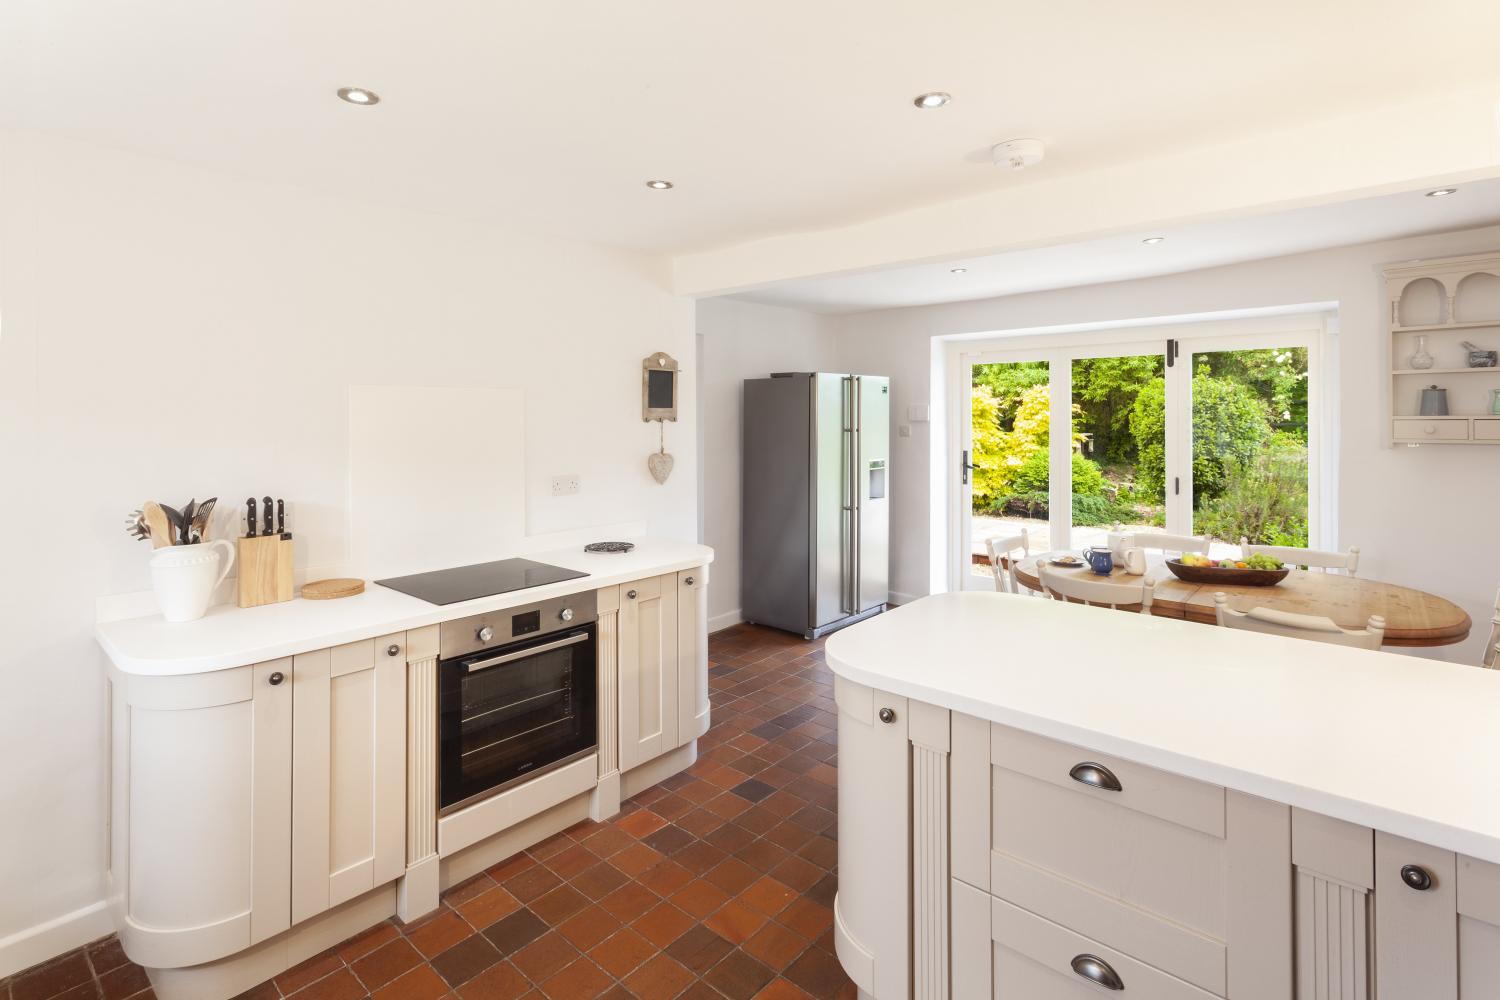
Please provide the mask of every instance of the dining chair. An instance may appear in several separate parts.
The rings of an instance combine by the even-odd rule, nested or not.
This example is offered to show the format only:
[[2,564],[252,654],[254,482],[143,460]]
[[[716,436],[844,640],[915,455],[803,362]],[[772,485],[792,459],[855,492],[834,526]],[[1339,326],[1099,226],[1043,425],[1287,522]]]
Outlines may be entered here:
[[1384,618],[1377,615],[1370,616],[1364,630],[1346,630],[1327,617],[1288,612],[1270,608],[1258,607],[1246,612],[1235,611],[1228,606],[1229,598],[1224,592],[1216,592],[1214,596],[1217,624],[1223,627],[1291,637],[1351,647],[1379,650],[1382,645],[1386,626]]
[[1240,542],[1241,559],[1256,554],[1267,555],[1289,565],[1318,569],[1328,572],[1341,569],[1346,576],[1355,577],[1361,549],[1352,547],[1344,553],[1303,548],[1263,545],[1251,545],[1243,535]]
[[1029,556],[1029,531],[1024,527],[1016,535],[987,539],[985,544],[995,579],[996,590],[1004,593],[1021,594],[1029,591],[1021,587],[1016,575],[1017,558],[1014,554],[1019,548],[1022,558]]
[[1149,577],[1129,577],[1113,578],[1108,582],[1089,578],[1072,571],[1056,569],[1041,561],[1038,565],[1038,575],[1045,596],[1057,600],[1128,611],[1138,611],[1149,616],[1154,594],[1154,586]]
[[1212,536],[1177,535],[1159,532],[1136,532],[1130,536],[1129,547],[1180,554],[1189,553],[1208,554],[1212,541]]

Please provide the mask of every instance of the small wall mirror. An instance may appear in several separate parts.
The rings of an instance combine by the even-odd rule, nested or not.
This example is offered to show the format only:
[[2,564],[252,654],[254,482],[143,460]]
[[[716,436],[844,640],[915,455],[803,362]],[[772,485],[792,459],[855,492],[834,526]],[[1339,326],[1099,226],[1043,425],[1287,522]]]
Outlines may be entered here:
[[679,367],[677,362],[665,353],[658,352],[643,359],[642,406],[642,421],[677,421],[678,382]]

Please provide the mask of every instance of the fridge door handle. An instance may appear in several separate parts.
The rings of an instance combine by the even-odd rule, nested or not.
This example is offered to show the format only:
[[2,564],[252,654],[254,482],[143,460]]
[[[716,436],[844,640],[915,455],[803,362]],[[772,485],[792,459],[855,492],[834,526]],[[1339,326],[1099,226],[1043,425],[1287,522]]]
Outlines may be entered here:
[[855,511],[852,483],[848,472],[854,447],[854,379],[845,375],[842,379],[842,421],[843,465],[841,477],[842,507],[840,569],[840,604],[842,613],[849,614],[854,610],[851,598],[853,569],[850,554],[853,547]]
[[862,504],[862,430],[860,418],[862,402],[862,380],[858,377],[852,377],[852,421],[853,430],[850,469],[850,491],[853,502],[850,554],[851,576],[850,613],[855,614],[861,610],[861,565],[860,560]]

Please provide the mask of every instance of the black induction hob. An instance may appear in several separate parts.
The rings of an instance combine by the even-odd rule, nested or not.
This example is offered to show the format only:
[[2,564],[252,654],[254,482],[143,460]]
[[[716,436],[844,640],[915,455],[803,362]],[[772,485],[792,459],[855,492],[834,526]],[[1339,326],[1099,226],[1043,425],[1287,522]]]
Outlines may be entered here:
[[585,577],[590,574],[520,558],[508,559],[375,581],[377,584],[437,605],[445,605]]

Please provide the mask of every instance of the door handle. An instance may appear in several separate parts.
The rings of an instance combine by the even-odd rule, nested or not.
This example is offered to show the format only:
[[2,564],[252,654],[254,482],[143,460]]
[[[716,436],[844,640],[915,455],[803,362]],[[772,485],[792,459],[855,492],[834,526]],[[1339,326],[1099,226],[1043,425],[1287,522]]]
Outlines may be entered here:
[[1122,980],[1113,968],[1101,958],[1088,954],[1079,954],[1072,959],[1070,965],[1075,974],[1108,990],[1121,991],[1125,988]]
[[466,665],[466,673],[471,673],[534,656],[546,652],[588,641],[589,637],[588,633],[581,633],[557,641],[543,644]]
[[970,463],[970,451],[966,449],[962,451],[961,464],[961,485],[968,485],[970,482],[970,472],[978,467]]

